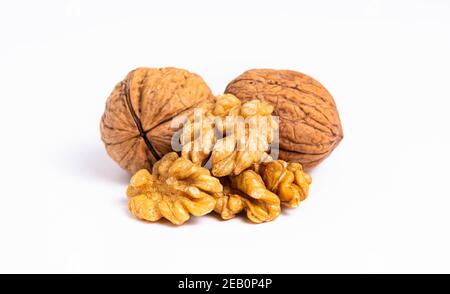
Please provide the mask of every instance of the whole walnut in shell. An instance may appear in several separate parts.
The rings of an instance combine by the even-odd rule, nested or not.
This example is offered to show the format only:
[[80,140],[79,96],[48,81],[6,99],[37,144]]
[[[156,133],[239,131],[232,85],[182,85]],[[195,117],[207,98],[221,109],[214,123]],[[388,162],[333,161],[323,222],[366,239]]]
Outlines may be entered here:
[[189,115],[198,105],[214,98],[208,86],[200,76],[182,69],[172,68],[139,68],[130,72],[123,81],[118,83],[107,100],[106,107],[101,120],[101,137],[108,153],[120,166],[132,174],[141,169],[150,169],[153,163],[172,150],[171,145],[172,136],[177,129],[171,127],[171,120]]
[[319,82],[304,74],[288,70],[254,69],[245,72],[230,82],[226,88],[225,93],[230,93],[244,101],[258,99],[269,102],[274,106],[274,115],[279,116],[279,158],[289,162],[299,162],[307,169],[316,166],[330,154],[343,138],[343,133],[339,116],[335,103],[331,95]]

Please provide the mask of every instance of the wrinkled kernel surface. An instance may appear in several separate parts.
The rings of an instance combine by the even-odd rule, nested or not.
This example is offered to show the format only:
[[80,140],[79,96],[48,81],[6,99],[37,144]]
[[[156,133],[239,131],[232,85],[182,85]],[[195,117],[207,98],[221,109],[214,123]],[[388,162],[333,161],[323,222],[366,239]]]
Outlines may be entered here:
[[149,221],[156,221],[162,218],[165,218],[174,224],[181,225],[189,219],[191,214],[195,216],[202,216],[212,211],[216,204],[216,199],[211,195],[214,193],[220,193],[223,189],[218,179],[210,175],[210,172],[205,168],[199,166],[184,158],[179,158],[175,151],[165,155],[161,160],[154,164],[152,173],[145,169],[139,170],[132,178],[127,190],[127,194],[129,201],[129,210],[137,218]]
[[223,219],[230,219],[242,211],[245,211],[249,220],[255,223],[260,223],[270,221],[274,219],[279,215],[281,210],[280,205],[280,199],[266,188],[262,179],[255,171],[247,170],[239,175],[230,177],[223,180],[224,188],[222,192],[214,194],[217,199],[215,210]]
[[257,170],[262,177],[267,189],[278,195],[282,203],[290,207],[297,207],[301,201],[305,200],[309,192],[309,187],[312,181],[310,175],[304,172],[300,163],[288,163],[282,160],[277,160],[258,165]]
[[243,104],[234,96],[229,94],[216,97],[215,104],[208,104],[203,114],[200,126],[196,127],[192,116],[184,128],[181,136],[182,150],[182,156],[197,164],[204,165],[209,158],[211,158],[211,170],[213,175],[219,177],[230,175],[238,175],[254,163],[259,162],[264,158],[278,126],[272,116],[273,108],[270,104],[257,100],[253,100]]

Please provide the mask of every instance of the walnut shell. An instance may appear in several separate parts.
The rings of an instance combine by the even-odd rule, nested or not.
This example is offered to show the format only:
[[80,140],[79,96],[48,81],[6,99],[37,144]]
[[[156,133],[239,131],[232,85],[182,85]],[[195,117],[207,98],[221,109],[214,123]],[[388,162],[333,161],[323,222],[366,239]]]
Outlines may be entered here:
[[289,162],[300,162],[306,170],[317,165],[330,154],[343,138],[343,131],[336,105],[331,95],[319,82],[304,74],[289,70],[253,69],[243,73],[228,84],[224,93],[230,93],[244,101],[258,99],[270,102],[274,107],[274,115],[279,116],[279,158]]
[[105,110],[100,123],[101,138],[109,155],[123,168],[132,174],[141,169],[151,169],[151,165],[167,153],[172,151],[171,144],[172,136],[177,129],[171,128],[171,120],[184,115],[188,116],[198,105],[206,101],[214,99],[209,87],[200,76],[182,69],[172,68],[139,68],[130,72],[123,81],[118,83],[107,100]]

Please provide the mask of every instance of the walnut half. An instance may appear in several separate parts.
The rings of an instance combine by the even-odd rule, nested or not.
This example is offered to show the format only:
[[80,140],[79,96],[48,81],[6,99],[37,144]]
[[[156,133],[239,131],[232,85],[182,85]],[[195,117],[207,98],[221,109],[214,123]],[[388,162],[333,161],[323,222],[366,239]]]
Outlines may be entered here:
[[261,161],[266,155],[278,129],[278,124],[272,115],[273,107],[268,103],[257,99],[243,103],[230,93],[216,97],[214,103],[205,103],[198,116],[192,115],[186,123],[181,136],[182,156],[197,164],[204,165],[210,157],[212,174],[217,177],[223,177],[229,175],[238,175],[253,164]]
[[302,165],[298,163],[288,163],[282,160],[268,162],[255,165],[255,169],[261,176],[268,190],[269,190],[278,195],[282,203],[290,207],[297,207],[301,201],[305,200],[309,192],[309,187],[312,181],[311,176],[303,171]]
[[215,210],[223,219],[230,219],[245,209],[248,219],[255,223],[260,223],[270,221],[279,216],[281,210],[280,205],[280,199],[266,188],[262,179],[254,170],[247,170],[238,175],[223,179],[224,187],[223,192],[216,193],[214,194],[217,199]]
[[219,180],[211,175],[208,170],[193,163],[189,160],[185,158],[179,158],[175,151],[165,155],[161,160],[154,164],[152,174],[146,169],[139,170],[132,178],[127,190],[127,194],[129,201],[129,210],[137,218],[149,221],[156,221],[163,217],[175,224],[179,225],[184,223],[190,218],[190,214],[197,216],[202,216],[212,211],[216,204],[216,200],[211,193],[218,193],[222,192],[223,188]]

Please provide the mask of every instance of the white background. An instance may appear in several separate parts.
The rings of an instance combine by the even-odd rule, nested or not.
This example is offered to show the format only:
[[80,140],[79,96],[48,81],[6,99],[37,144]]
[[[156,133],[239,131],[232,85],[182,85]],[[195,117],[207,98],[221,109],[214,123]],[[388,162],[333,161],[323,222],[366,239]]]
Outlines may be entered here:
[[[2,138],[0,148],[0,273],[372,273],[450,273],[450,191],[449,187],[450,149],[450,3],[445,1],[222,1],[72,1],[2,1],[0,5],[0,77],[1,89],[0,124]],[[312,172],[313,180],[310,196],[298,209],[284,211],[274,222],[258,225],[248,224],[242,217],[223,222],[212,216],[193,219],[180,228],[164,223],[151,224],[135,220],[128,214],[125,191],[129,177],[108,157],[100,140],[99,125],[105,102],[114,85],[132,69],[139,66],[157,67],[176,66],[201,74],[216,94],[221,93],[229,81],[246,69],[259,67],[297,70],[315,77],[333,94],[341,115],[345,138],[331,156]]]

